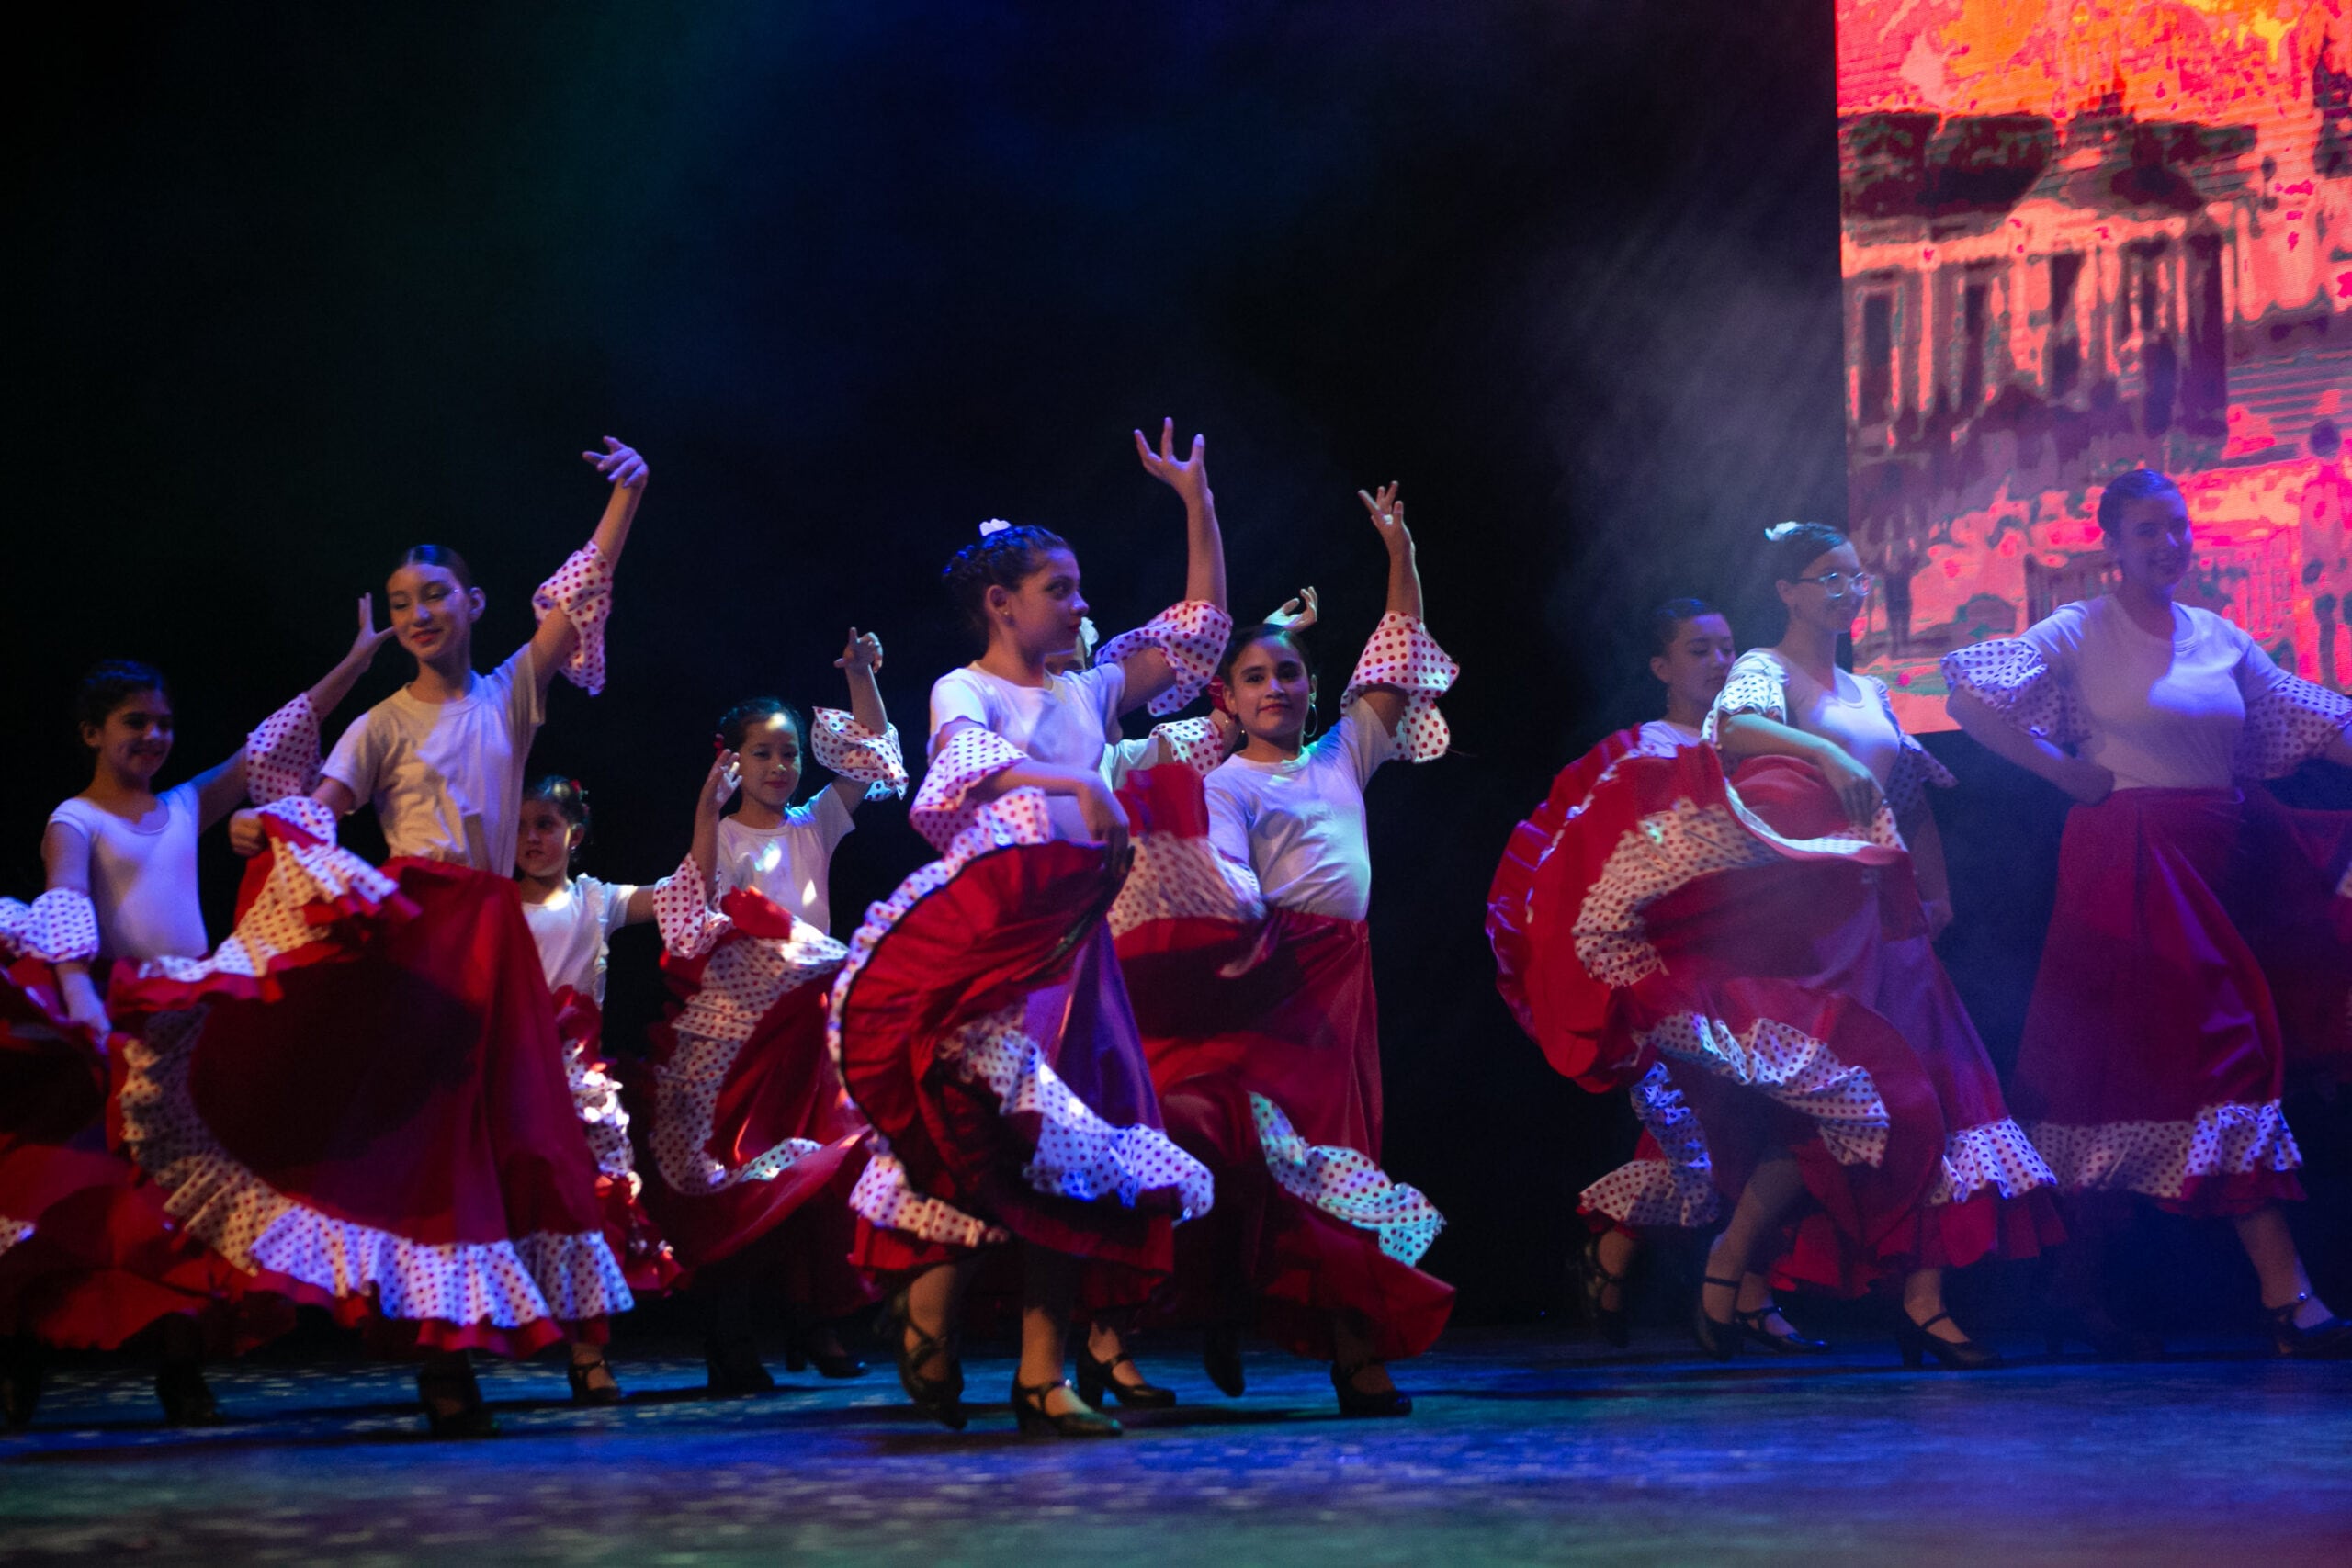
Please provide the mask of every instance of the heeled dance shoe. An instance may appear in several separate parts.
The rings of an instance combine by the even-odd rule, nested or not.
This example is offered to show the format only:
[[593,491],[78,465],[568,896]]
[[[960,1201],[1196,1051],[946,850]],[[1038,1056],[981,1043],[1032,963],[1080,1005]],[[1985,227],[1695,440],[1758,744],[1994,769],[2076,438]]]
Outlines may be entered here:
[[1203,1367],[1211,1382],[1228,1397],[1241,1398],[1246,1389],[1244,1368],[1241,1357],[1239,1328],[1230,1324],[1216,1324],[1207,1328],[1204,1335]]
[[1179,1401],[1175,1392],[1144,1381],[1130,1384],[1116,1379],[1115,1369],[1123,1363],[1136,1368],[1140,1378],[1140,1368],[1124,1348],[1108,1361],[1097,1360],[1083,1339],[1075,1347],[1076,1389],[1079,1398],[1088,1405],[1102,1409],[1106,1390],[1124,1408],[1159,1409],[1173,1407]]
[[796,1333],[788,1342],[786,1361],[787,1371],[798,1372],[812,1365],[821,1377],[831,1380],[851,1380],[865,1376],[869,1369],[865,1363],[838,1346],[829,1350],[816,1344],[814,1333]]
[[[918,1409],[952,1431],[964,1430],[967,1419],[959,1401],[965,1382],[960,1363],[954,1357],[952,1338],[936,1338],[912,1323],[909,1295],[903,1289],[891,1299],[887,1314],[891,1326],[899,1377],[905,1393]],[[921,1370],[940,1356],[948,1359],[949,1371],[943,1377],[930,1377]]]
[[1045,1402],[1053,1391],[1069,1386],[1062,1380],[1036,1385],[1023,1384],[1016,1371],[1012,1386],[1011,1401],[1020,1432],[1024,1435],[1048,1435],[1063,1438],[1113,1438],[1122,1436],[1125,1430],[1116,1419],[1092,1407],[1080,1398],[1080,1408],[1057,1415],[1047,1411]]
[[602,1369],[611,1377],[611,1370],[606,1359],[601,1355],[588,1362],[571,1361],[566,1366],[571,1404],[585,1407],[606,1407],[622,1404],[626,1396],[615,1379],[600,1387],[590,1381],[592,1374]]
[[[447,1362],[429,1363],[418,1371],[417,1386],[432,1438],[451,1439],[485,1438],[499,1435],[496,1420],[485,1404],[469,1361],[458,1359],[453,1366]],[[454,1402],[455,1408],[443,1409],[441,1404]]]
[[1817,1355],[1828,1352],[1832,1348],[1828,1341],[1806,1337],[1795,1332],[1775,1333],[1767,1326],[1766,1320],[1779,1314],[1778,1304],[1769,1300],[1763,1307],[1751,1311],[1735,1311],[1734,1319],[1744,1344],[1758,1347],[1775,1355]]
[[166,1361],[157,1370],[154,1390],[164,1412],[166,1424],[177,1427],[220,1427],[227,1420],[197,1364],[191,1361]]
[[[1603,1341],[1621,1349],[1630,1345],[1630,1317],[1623,1303],[1630,1274],[1611,1273],[1600,1260],[1600,1235],[1589,1235],[1574,1262],[1588,1318]],[[1620,1304],[1613,1308],[1602,1304],[1607,1292],[1613,1289],[1619,1292]]]
[[1334,1361],[1330,1374],[1341,1416],[1351,1418],[1404,1416],[1412,1414],[1413,1402],[1409,1396],[1394,1388],[1383,1393],[1367,1393],[1355,1388],[1353,1382],[1355,1374],[1372,1362],[1345,1365]]
[[2265,1309],[2271,1337],[2280,1357],[2333,1360],[2352,1356],[2352,1321],[2336,1314],[2306,1328],[2294,1324],[2295,1314],[2311,1299],[2306,1292],[2282,1306]]
[[775,1380],[761,1362],[755,1343],[747,1334],[738,1337],[722,1338],[713,1335],[705,1338],[707,1392],[718,1398],[772,1393],[777,1386]]
[[1715,1359],[1728,1361],[1738,1353],[1743,1337],[1736,1320],[1726,1322],[1713,1319],[1705,1310],[1704,1289],[1710,1285],[1733,1290],[1736,1303],[1739,1281],[1703,1276],[1698,1300],[1694,1305],[1692,1325],[1694,1337],[1702,1349]]
[[1958,1371],[1986,1370],[2003,1365],[2000,1353],[1969,1339],[1950,1341],[1927,1332],[1938,1322],[1952,1321],[1950,1312],[1939,1312],[1923,1324],[1913,1320],[1906,1310],[1897,1305],[1896,1337],[1904,1367],[1919,1369],[1930,1354],[1943,1369]]

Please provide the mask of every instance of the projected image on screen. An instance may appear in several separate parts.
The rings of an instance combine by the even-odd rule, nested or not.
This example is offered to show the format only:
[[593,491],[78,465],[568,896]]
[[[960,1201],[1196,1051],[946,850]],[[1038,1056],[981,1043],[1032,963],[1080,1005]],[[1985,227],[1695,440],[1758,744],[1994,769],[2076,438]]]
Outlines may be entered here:
[[1946,728],[1937,659],[1951,647],[2011,633],[2106,581],[2094,510],[2104,479],[2137,465],[2162,468],[2181,482],[2197,532],[2197,563],[2181,594],[2245,626],[2288,668],[2342,690],[2352,663],[2352,541],[2347,541],[2346,384],[2352,374],[2352,0],[2214,0],[2052,6],[2008,0],[1840,0],[1838,8],[1851,527],[1865,562],[1882,580],[1857,637],[1856,664],[1885,678],[1906,727]]

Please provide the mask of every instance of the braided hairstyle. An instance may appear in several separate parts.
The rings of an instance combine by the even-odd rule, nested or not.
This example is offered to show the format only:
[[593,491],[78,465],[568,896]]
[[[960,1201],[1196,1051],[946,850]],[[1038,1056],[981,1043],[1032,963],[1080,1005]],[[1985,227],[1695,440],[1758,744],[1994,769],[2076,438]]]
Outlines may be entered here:
[[1043,556],[1051,550],[1070,548],[1065,539],[1041,525],[1005,525],[988,528],[979,538],[957,550],[942,573],[943,583],[966,626],[985,650],[989,634],[986,592],[992,586],[1016,591],[1023,581],[1038,569]]
[[2181,493],[2175,481],[2160,471],[2141,467],[2120,475],[2107,484],[2098,503],[2097,517],[2102,533],[2111,535],[2119,531],[2124,508],[2135,501],[2167,495],[2177,496]]
[[581,851],[592,837],[592,814],[585,784],[576,778],[550,774],[540,779],[525,792],[524,802],[543,801],[552,806],[567,823],[581,829],[579,837],[571,846],[571,863],[576,864]]

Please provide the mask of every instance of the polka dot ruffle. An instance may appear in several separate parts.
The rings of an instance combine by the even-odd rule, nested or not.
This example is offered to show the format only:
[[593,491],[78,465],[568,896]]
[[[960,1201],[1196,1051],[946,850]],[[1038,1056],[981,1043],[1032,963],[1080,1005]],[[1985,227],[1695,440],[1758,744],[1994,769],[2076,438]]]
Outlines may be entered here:
[[319,718],[307,692],[298,695],[249,733],[244,752],[248,797],[255,805],[265,805],[285,797],[308,795],[322,778],[322,737]]
[[2267,780],[2283,776],[2324,752],[2352,721],[2352,699],[2281,671],[2275,671],[2269,687],[2247,699],[2245,720],[2233,760],[2233,772],[2239,776]]
[[1693,1012],[1676,1015],[1641,1032],[1636,1041],[1645,1054],[1651,1051],[1752,1089],[1810,1121],[1832,1157],[1840,1165],[1879,1165],[1883,1159],[1893,1118],[1867,1069],[1840,1062],[1826,1042],[1779,1020],[1759,1019],[1743,1032],[1734,1030],[1725,1021]]
[[592,542],[573,553],[558,571],[533,592],[533,611],[541,623],[560,609],[566,615],[576,635],[574,646],[560,672],[572,683],[592,694],[601,694],[605,681],[605,626],[611,609],[614,575],[611,564]]
[[1375,1234],[1384,1254],[1408,1265],[1417,1264],[1445,1224],[1443,1216],[1419,1190],[1395,1181],[1363,1153],[1343,1146],[1310,1145],[1295,1128],[1282,1110],[1263,1095],[1250,1094],[1256,1131],[1269,1172],[1278,1185],[1307,1204],[1349,1224]]
[[1151,733],[1167,762],[1186,767],[1204,777],[1224,760],[1224,745],[1212,720],[1206,716],[1156,725]]
[[1394,757],[1410,762],[1429,761],[1445,754],[1450,745],[1450,730],[1435,705],[1459,676],[1459,667],[1435,641],[1420,620],[1393,612],[1384,615],[1361,654],[1339,707],[1344,713],[1366,689],[1377,687],[1401,690],[1408,698],[1407,712],[1396,729]]
[[810,741],[817,761],[839,776],[867,784],[866,800],[904,797],[910,782],[897,726],[889,725],[879,736],[845,711],[819,706],[815,711]]
[[0,1256],[4,1256],[16,1246],[33,1237],[37,1228],[33,1222],[0,1214]]
[[1942,1157],[1939,1179],[1927,1200],[1929,1206],[1963,1201],[1990,1188],[2005,1200],[2016,1200],[2035,1190],[2055,1187],[2057,1178],[2025,1133],[2012,1119],[2007,1118],[1962,1129],[1948,1135]]
[[2079,745],[2090,735],[2069,685],[2055,675],[2038,650],[2021,639],[2005,638],[1982,642],[1946,653],[1939,665],[1949,691],[1966,693],[2026,733],[2061,746]]
[[848,1207],[879,1229],[899,1231],[930,1242],[966,1248],[1009,1242],[1010,1233],[983,1222],[942,1201],[918,1193],[908,1180],[902,1163],[888,1151],[887,1141],[878,1133],[873,1135],[871,1156],[848,1199]]
[[1261,920],[1266,911],[1252,871],[1220,855],[1204,837],[1144,831],[1133,837],[1134,863],[1109,912],[1106,922],[1114,940],[1155,920],[1204,919],[1246,924]]
[[1579,1199],[1580,1212],[1601,1214],[1623,1224],[1693,1229],[1712,1224],[1718,1216],[1720,1204],[1703,1131],[1662,1063],[1656,1064],[1628,1093],[1636,1116],[1666,1157],[1628,1161],[1585,1189]]
[[1623,837],[1586,896],[1577,920],[1576,953],[1587,972],[1602,984],[1625,987],[1663,970],[1663,962],[1648,937],[1642,911],[1668,893],[1697,878],[1729,870],[1771,863],[1779,858],[1773,847],[1730,810],[1700,805],[1687,799],[1646,817]]
[[1097,666],[1116,663],[1153,647],[1162,651],[1175,676],[1175,684],[1150,701],[1148,711],[1158,717],[1175,713],[1195,700],[1210,681],[1235,627],[1228,613],[1204,601],[1186,601],[1169,607],[1144,626],[1117,636],[1099,649],[1093,661]]
[[124,1037],[126,1080],[119,1100],[124,1143],[140,1167],[167,1192],[166,1210],[192,1237],[240,1269],[276,1271],[338,1299],[372,1298],[379,1314],[399,1320],[492,1325],[506,1330],[545,1320],[571,1322],[628,1311],[634,1301],[604,1235],[537,1232],[490,1244],[425,1243],[326,1215],[272,1188],[216,1142],[193,1102],[187,1073],[209,1010],[197,1008],[155,1015],[143,1036]]
[[2033,1123],[2026,1130],[2063,1192],[2128,1191],[2160,1199],[2181,1199],[2190,1180],[2216,1177],[2295,1170],[2302,1164],[2300,1151],[2278,1101],[2255,1104],[2223,1103],[2206,1107],[2188,1121],[2143,1121],[2090,1124]]
[[[954,840],[977,821],[985,806],[969,798],[971,788],[995,774],[1027,761],[1026,754],[1008,740],[985,728],[968,725],[958,728],[930,761],[909,814],[912,827],[944,853]],[[1034,790],[1017,790],[987,804],[1022,810],[1009,804],[1018,797],[1035,797],[1035,810],[1042,819],[1045,814],[1044,795]]]
[[85,961],[96,956],[99,947],[99,932],[94,905],[85,891],[63,887],[49,889],[28,905],[13,898],[0,898],[0,953],[12,962],[29,955],[51,964]]

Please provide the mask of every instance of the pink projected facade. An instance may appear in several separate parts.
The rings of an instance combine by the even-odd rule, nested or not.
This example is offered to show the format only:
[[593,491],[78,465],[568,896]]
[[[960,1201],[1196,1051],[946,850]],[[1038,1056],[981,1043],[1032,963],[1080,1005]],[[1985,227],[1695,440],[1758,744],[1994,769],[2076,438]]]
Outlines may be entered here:
[[2105,572],[2093,511],[2105,478],[2143,463],[2180,480],[2199,533],[2199,564],[2183,593],[2245,626],[2290,668],[2339,688],[2352,667],[2352,542],[2347,540],[2346,389],[2352,378],[2352,1],[2179,0],[2142,5],[2041,4],[2034,0],[1838,0],[1839,95],[1851,527],[1865,560],[1883,580],[1857,645],[1857,664],[1886,678],[1906,726],[1945,727],[1937,660],[1952,646],[2012,632],[2068,600],[2098,592]]

